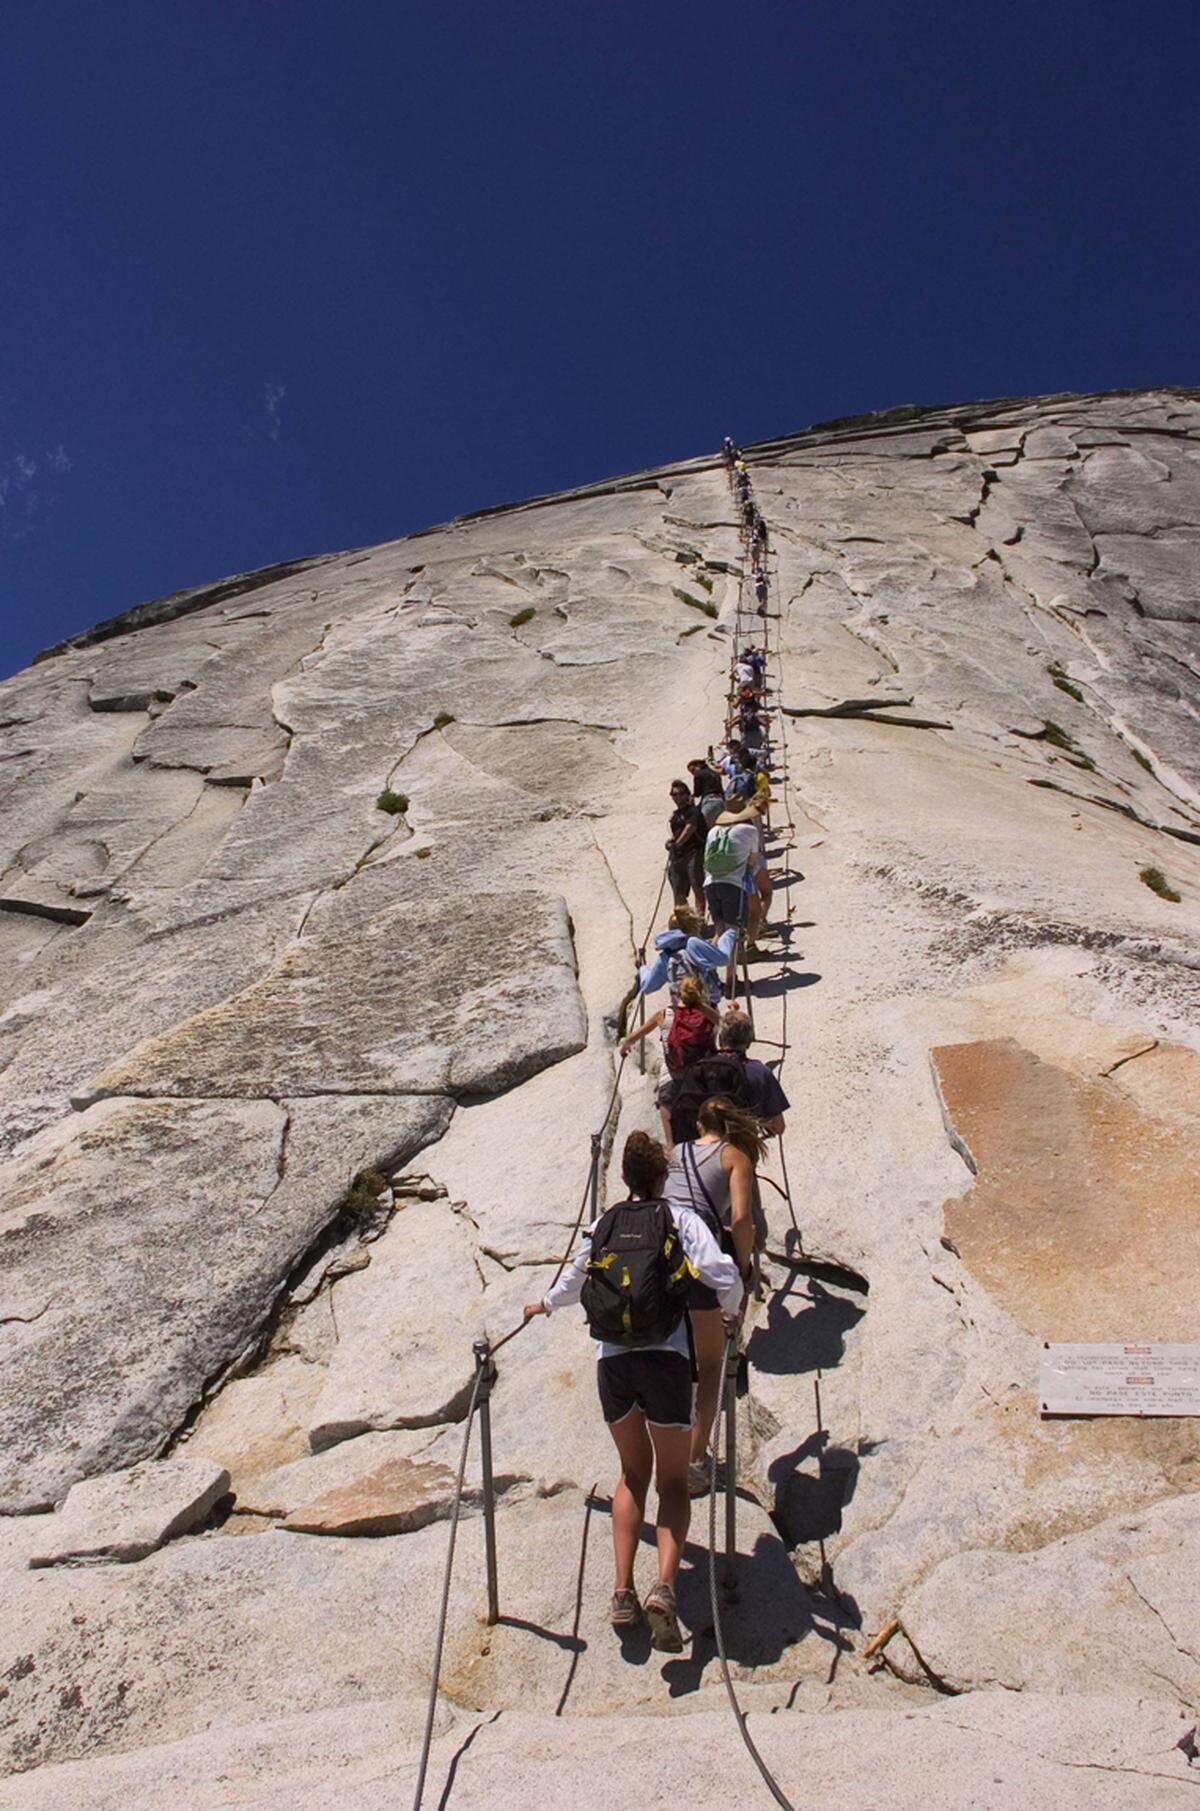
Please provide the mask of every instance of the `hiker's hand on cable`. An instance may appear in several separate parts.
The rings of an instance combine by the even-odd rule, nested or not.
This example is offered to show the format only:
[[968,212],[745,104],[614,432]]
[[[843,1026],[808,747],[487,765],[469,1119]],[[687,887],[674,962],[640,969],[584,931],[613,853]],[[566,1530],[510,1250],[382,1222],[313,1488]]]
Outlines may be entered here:
[[533,1318],[548,1313],[544,1301],[540,1299],[525,1304],[523,1312],[523,1318],[526,1323]]

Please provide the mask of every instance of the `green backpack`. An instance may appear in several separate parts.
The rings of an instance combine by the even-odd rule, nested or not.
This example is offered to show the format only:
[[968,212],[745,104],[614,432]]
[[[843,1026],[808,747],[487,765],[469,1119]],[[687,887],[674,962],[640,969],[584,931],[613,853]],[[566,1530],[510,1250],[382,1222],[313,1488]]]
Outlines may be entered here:
[[712,879],[719,880],[734,873],[745,865],[745,858],[732,843],[732,828],[720,828],[710,831],[705,846],[703,861],[705,870]]

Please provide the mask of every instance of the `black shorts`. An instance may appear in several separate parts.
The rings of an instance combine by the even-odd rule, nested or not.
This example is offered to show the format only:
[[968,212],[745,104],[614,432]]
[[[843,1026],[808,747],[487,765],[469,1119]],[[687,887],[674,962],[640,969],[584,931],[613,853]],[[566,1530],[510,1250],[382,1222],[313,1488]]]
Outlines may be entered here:
[[702,890],[706,881],[702,850],[697,849],[694,853],[671,854],[668,858],[669,880],[674,898],[678,901],[686,901],[693,892]]
[[668,877],[673,897],[677,902],[687,900],[693,888],[693,864],[688,857],[672,854],[668,859]]
[[740,926],[744,918],[744,890],[740,882],[710,881],[705,887],[705,896],[710,916],[729,926]]
[[680,1352],[659,1349],[644,1351],[635,1350],[601,1358],[597,1365],[598,1388],[605,1422],[610,1426],[622,1420],[635,1408],[641,1409],[649,1425],[667,1427],[691,1427],[694,1418],[692,1373],[689,1358]]

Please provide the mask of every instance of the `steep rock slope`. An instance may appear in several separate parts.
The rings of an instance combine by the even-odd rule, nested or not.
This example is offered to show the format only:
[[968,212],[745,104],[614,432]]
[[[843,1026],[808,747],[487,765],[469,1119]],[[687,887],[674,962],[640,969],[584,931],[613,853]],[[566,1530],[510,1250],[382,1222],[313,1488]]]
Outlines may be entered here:
[[[653,1116],[650,1082],[627,1069],[610,1119],[614,1031],[660,880],[666,782],[719,731],[741,548],[724,471],[705,459],[177,596],[80,637],[2,687],[0,1106],[9,1154],[0,1183],[0,1551],[10,1615],[0,1638],[1,1714],[13,1806],[393,1803],[410,1789],[473,1336],[506,1332],[561,1251],[587,1174],[588,1134],[605,1122],[604,1149]],[[782,1053],[789,1122],[769,1188],[768,1294],[748,1326],[750,1385],[741,1422],[743,1597],[730,1619],[731,1655],[784,1788],[850,1791],[838,1758],[852,1749],[887,1767],[901,1804],[1104,1804],[1185,1802],[1200,1667],[1193,1638],[1200,1467],[1193,1422],[1041,1422],[1034,1389],[1042,1338],[1195,1337],[1200,811],[1200,403],[1192,391],[1000,402],[839,422],[751,451],[752,480],[773,541],[771,643],[789,780],[775,858],[778,928],[755,978],[761,1055]],[[563,1317],[506,1349],[494,1408],[505,1622],[481,1626],[478,1521],[468,1522],[451,1610],[437,1766],[450,1804],[601,1801],[591,1744],[622,1803],[657,1752],[664,1797],[702,1776],[668,1710],[693,1712],[705,1766],[743,1796],[757,1789],[717,1695],[699,1520],[680,1603],[695,1640],[679,1661],[633,1665],[603,1625],[610,1462],[581,1331]],[[31,1567],[73,1482],[169,1453],[213,1461],[232,1476],[233,1515],[128,1565]],[[877,1660],[861,1650],[893,1618],[902,1626]]]

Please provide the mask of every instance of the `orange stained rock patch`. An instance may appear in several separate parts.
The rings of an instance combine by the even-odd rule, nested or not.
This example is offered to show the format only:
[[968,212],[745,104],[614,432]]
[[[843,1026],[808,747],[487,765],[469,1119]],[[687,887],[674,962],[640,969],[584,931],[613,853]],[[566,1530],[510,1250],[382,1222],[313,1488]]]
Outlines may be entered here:
[[289,1514],[281,1525],[292,1531],[344,1535],[389,1534],[409,1532],[449,1513],[454,1485],[453,1473],[441,1463],[392,1458],[367,1476],[331,1489]]
[[945,1205],[946,1229],[972,1273],[1019,1324],[1040,1338],[1056,1340],[1195,1339],[1200,1329],[1200,1056],[1177,1046],[1160,1046],[1093,1080],[1069,1074],[1009,1038],[937,1047],[931,1055],[947,1119],[978,1167],[974,1187]]

